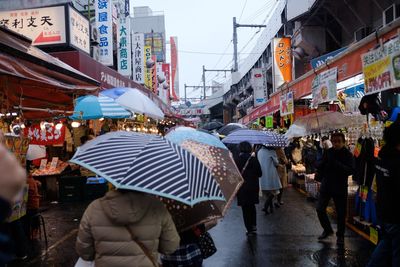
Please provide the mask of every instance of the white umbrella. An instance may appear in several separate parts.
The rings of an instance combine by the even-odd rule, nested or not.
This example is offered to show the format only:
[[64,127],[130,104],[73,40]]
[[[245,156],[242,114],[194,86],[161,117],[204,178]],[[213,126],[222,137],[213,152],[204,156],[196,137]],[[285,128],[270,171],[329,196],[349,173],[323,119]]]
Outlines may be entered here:
[[293,123],[285,134],[285,137],[288,139],[292,139],[298,137],[302,137],[307,135],[307,133],[306,129],[300,126],[294,124]]

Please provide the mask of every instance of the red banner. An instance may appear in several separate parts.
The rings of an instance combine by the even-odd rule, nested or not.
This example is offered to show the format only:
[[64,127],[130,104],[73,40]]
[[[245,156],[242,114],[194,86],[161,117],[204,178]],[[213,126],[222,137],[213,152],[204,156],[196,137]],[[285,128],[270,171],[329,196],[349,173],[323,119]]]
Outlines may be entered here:
[[65,137],[65,129],[64,125],[60,130],[57,129],[53,126],[46,127],[43,129],[41,129],[40,125],[33,125],[30,127],[25,129],[25,134],[30,140],[30,144],[43,145],[59,145],[64,143]]

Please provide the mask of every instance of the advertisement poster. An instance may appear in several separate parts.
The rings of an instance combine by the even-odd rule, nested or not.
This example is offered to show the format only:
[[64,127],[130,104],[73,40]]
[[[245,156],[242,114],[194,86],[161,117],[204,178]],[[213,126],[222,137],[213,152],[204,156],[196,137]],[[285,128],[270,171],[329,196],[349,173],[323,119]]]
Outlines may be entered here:
[[65,137],[65,127],[63,127],[59,130],[54,127],[55,126],[46,127],[43,129],[38,125],[32,125],[31,127],[27,128],[25,128],[25,134],[30,140],[30,144],[43,145],[59,145],[64,143]]
[[326,71],[322,72],[316,76],[313,80],[312,85],[312,107],[316,108],[319,104],[323,103],[337,100],[337,68],[333,68]]
[[144,84],[144,73],[145,67],[144,62],[145,64],[144,57],[144,34],[142,33],[135,33],[133,36],[133,44],[132,48],[133,52],[133,78],[135,82],[142,84]]
[[282,38],[276,38],[272,39],[273,71],[273,80],[274,92],[278,88],[283,84],[292,81],[292,65],[291,42],[291,38],[286,37]]
[[287,94],[283,94],[280,98],[280,112],[281,116],[284,116],[289,115],[294,113],[294,96],[293,92],[288,92]]
[[386,43],[382,46],[372,51],[366,53],[361,56],[362,61],[365,84],[364,90],[366,95],[380,92],[394,88],[400,86],[400,38],[397,38]]
[[119,29],[118,33],[119,33],[118,56],[117,55],[118,61],[118,72],[122,75],[126,77],[130,78],[132,74],[131,70],[132,68],[131,45],[130,26],[130,22],[129,17],[121,17],[119,21]]
[[266,74],[266,70],[262,68],[255,68],[251,70],[251,74],[250,83],[253,89],[254,95],[254,107],[260,106],[261,105],[265,103],[267,99],[267,87]]
[[113,29],[112,6],[112,0],[95,0],[95,13],[96,27],[98,32],[99,38],[99,61],[103,64],[107,66],[111,66],[114,64],[113,57]]
[[156,57],[157,62],[163,62],[164,60],[164,38],[163,33],[158,33],[155,32],[151,33],[146,33],[144,34],[145,46],[149,46],[153,48],[153,53]]

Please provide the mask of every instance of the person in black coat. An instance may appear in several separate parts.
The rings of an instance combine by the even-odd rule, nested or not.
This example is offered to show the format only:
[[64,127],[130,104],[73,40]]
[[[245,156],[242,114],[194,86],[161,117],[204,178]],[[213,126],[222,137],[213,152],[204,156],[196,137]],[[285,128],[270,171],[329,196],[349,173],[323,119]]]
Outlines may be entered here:
[[244,182],[238,193],[237,197],[238,201],[238,205],[242,207],[244,223],[247,230],[247,234],[251,235],[256,233],[257,230],[256,225],[257,225],[256,218],[256,211],[255,204],[259,204],[259,179],[262,175],[261,167],[255,153],[252,150],[252,145],[248,142],[241,142],[239,146],[240,153],[235,162],[239,170],[242,174]]
[[376,169],[377,195],[377,207],[378,217],[381,222],[382,229],[384,234],[374,252],[367,267],[390,266],[400,266],[400,224],[399,203],[398,199],[400,195],[400,120],[399,123],[395,123],[385,130],[384,134],[385,146],[382,147],[375,165]]
[[317,212],[320,223],[324,230],[322,234],[318,239],[321,240],[325,239],[334,233],[327,214],[326,209],[329,203],[330,199],[333,199],[337,215],[337,243],[340,247],[344,245],[345,224],[347,204],[348,186],[348,177],[354,173],[354,159],[352,154],[345,146],[345,136],[341,133],[333,133],[331,139],[333,147],[326,151],[322,161],[317,170],[317,175],[321,181],[320,194],[317,206]]

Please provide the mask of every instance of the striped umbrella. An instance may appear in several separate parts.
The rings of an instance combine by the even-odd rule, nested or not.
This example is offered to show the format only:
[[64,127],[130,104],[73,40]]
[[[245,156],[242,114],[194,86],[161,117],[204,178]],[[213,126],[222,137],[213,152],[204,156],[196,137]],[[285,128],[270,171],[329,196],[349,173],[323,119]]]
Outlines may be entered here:
[[238,144],[245,141],[249,142],[252,144],[257,144],[264,145],[270,147],[286,147],[289,143],[287,139],[284,135],[273,132],[264,131],[260,131],[245,129],[240,129],[233,132],[221,141],[226,144]]
[[139,191],[178,201],[187,205],[192,206],[200,202],[210,200],[225,200],[220,188],[213,174],[205,164],[188,151],[162,137],[131,132],[113,132],[101,136],[80,147],[71,161],[84,167],[105,178],[117,188]]
[[94,96],[91,95],[87,96],[79,97],[76,101],[74,112],[70,119],[79,120],[84,120],[104,118],[118,119],[119,118],[128,118],[132,116],[132,114],[114,101],[113,99],[105,96]]

